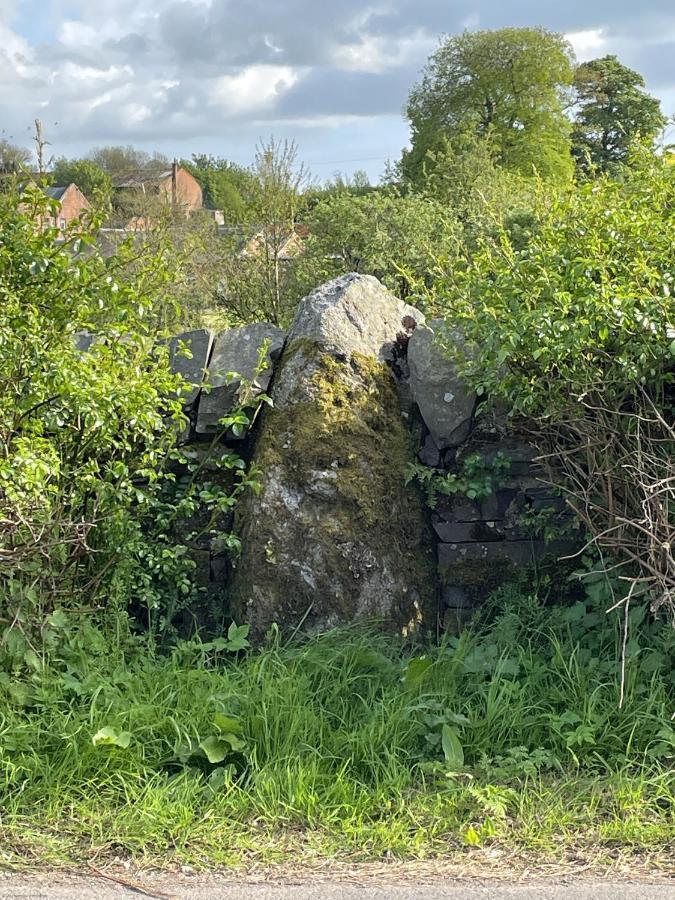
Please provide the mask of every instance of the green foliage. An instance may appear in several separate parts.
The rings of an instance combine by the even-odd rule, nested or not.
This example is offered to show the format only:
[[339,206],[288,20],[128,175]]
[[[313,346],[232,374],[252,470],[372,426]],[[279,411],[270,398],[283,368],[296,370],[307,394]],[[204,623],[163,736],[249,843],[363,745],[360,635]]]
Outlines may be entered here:
[[55,161],[51,169],[50,178],[53,184],[60,186],[67,186],[74,183],[92,204],[98,203],[103,204],[109,202],[112,192],[112,181],[109,174],[96,163],[88,159],[69,159],[62,157]]
[[566,180],[571,173],[569,122],[564,113],[564,101],[573,77],[572,51],[564,37],[541,28],[506,28],[494,31],[465,32],[446,39],[431,57],[420,81],[410,93],[407,110],[412,132],[411,149],[403,155],[402,172],[412,182],[421,185],[429,151],[438,151],[446,140],[453,144],[474,136],[490,138],[500,164],[512,171],[528,176],[535,170],[543,177]]
[[675,313],[672,265],[675,183],[673,172],[658,159],[648,158],[620,181],[606,177],[553,196],[545,187],[541,190],[536,209],[536,225],[526,246],[517,250],[503,228],[499,244],[486,240],[461,270],[450,271],[438,290],[444,294],[448,318],[453,327],[461,326],[476,352],[466,369],[481,392],[506,401],[515,414],[556,417],[591,391],[599,390],[608,408],[622,409],[627,396],[640,385],[648,386],[654,397],[660,396],[671,378]]
[[492,142],[489,138],[468,138],[451,141],[446,138],[439,142],[438,150],[429,150],[424,161],[424,182],[419,189],[421,193],[449,207],[461,226],[463,239],[467,246],[472,247],[477,238],[491,235],[501,225],[506,224],[514,235],[518,235],[522,220],[529,220],[534,199],[536,184],[532,178],[510,171],[499,164]]
[[88,158],[112,177],[125,175],[140,170],[159,172],[167,170],[170,166],[170,160],[163,154],[156,152],[152,154],[129,145],[108,145],[94,148],[89,152]]
[[278,142],[271,138],[267,143],[261,142],[256,148],[255,160],[248,172],[248,228],[231,230],[221,244],[218,295],[219,304],[227,316],[239,322],[266,320],[279,325],[288,325],[301,295],[297,295],[294,275],[297,252],[292,246],[298,217],[306,205],[304,190],[308,182],[308,174],[304,164],[297,164],[298,149],[294,142]]
[[231,225],[243,224],[251,221],[250,201],[252,188],[251,176],[248,170],[225,159],[203,154],[193,154],[191,161],[182,160],[181,165],[196,178],[203,190],[204,196],[204,205],[208,208],[223,211],[225,223]]
[[477,453],[471,454],[463,459],[456,472],[443,472],[416,462],[407,464],[406,484],[416,480],[423,489],[427,505],[434,510],[440,496],[450,496],[460,493],[471,499],[480,501],[485,499],[501,486],[510,469],[511,461],[504,453],[499,452],[489,460]]
[[610,55],[582,63],[576,69],[574,81],[576,111],[572,136],[573,154],[582,170],[607,171],[628,161],[632,143],[638,138],[651,146],[666,122],[659,101],[646,93],[644,77],[620,63],[616,56]]
[[[176,438],[185,423],[180,396],[183,382],[169,371],[167,344],[159,342],[168,286],[177,278],[177,267],[166,262],[165,248],[139,256],[133,239],[121,244],[115,257],[103,258],[90,234],[36,228],[35,218],[54,208],[38,186],[29,185],[20,197],[11,193],[0,195],[0,515],[0,624],[7,671],[36,666],[36,649],[57,641],[65,614],[95,614],[121,627],[130,602],[149,611],[151,626],[162,633],[170,632],[173,615],[196,590],[192,578],[194,567],[185,547],[171,532],[171,525],[199,509],[208,513],[206,528],[218,530],[217,516],[230,512],[242,492],[255,487],[255,475],[236,454],[221,452],[215,467],[228,478],[209,477],[204,465],[197,465],[184,482],[175,478],[181,455],[175,449]],[[241,406],[221,422],[223,431],[244,429],[258,405],[246,393]],[[94,332],[97,338],[85,353],[77,347],[80,332]],[[224,547],[237,548],[236,538],[223,534]]]
[[489,842],[495,851],[537,850],[540,857],[557,858],[574,849],[589,858],[624,847],[665,856],[672,833],[674,733],[672,720],[674,632],[637,620],[629,649],[631,661],[643,659],[645,666],[629,665],[624,707],[619,710],[621,615],[605,616],[603,592],[570,606],[554,607],[510,587],[484,610],[484,625],[416,656],[380,634],[350,628],[283,646],[273,637],[262,650],[227,652],[237,630],[210,645],[179,644],[169,657],[157,658],[138,639],[115,646],[90,626],[70,631],[34,670],[17,679],[0,678],[0,756],[3,846],[6,857],[68,863],[125,855],[161,862],[226,863],[341,856],[379,858],[385,853],[421,857]]
[[[259,470],[254,464],[248,466],[240,454],[224,447],[222,441],[228,434],[241,438],[250,427],[262,403],[272,403],[265,394],[253,396],[250,385],[242,385],[242,394],[238,406],[219,420],[219,430],[198,458],[176,448],[168,454],[167,467],[157,478],[155,489],[138,495],[126,533],[124,577],[127,600],[150,633],[163,645],[176,639],[178,614],[198,608],[202,591],[195,578],[195,563],[189,550],[200,542],[207,540],[211,548],[236,556],[241,550],[240,538],[232,529],[232,516],[239,501],[246,492],[259,490]],[[238,627],[231,625],[227,642],[220,650],[245,649],[248,626]],[[221,603],[218,619],[222,622],[226,612]],[[261,348],[260,367],[264,367],[265,348]],[[229,373],[229,381],[238,380],[236,373]],[[203,623],[195,622],[197,631]]]
[[299,297],[320,283],[340,274],[353,271],[376,276],[400,298],[405,299],[410,295],[413,283],[417,290],[430,283],[430,274],[437,254],[446,254],[448,258],[455,258],[460,244],[460,231],[454,216],[442,202],[416,195],[402,196],[392,191],[377,191],[360,196],[347,192],[339,192],[319,203],[308,216],[309,235],[304,252],[298,263],[297,276]]
[[528,428],[562,481],[568,499],[599,546],[614,560],[628,567],[625,575],[643,573],[638,594],[644,602],[672,606],[673,588],[671,542],[673,530],[672,461],[675,456],[675,433],[673,429],[673,376],[675,357],[675,310],[672,257],[675,228],[675,179],[672,167],[646,151],[638,155],[619,180],[605,176],[556,195],[542,187],[528,241],[519,247],[504,226],[497,241],[484,239],[463,267],[456,267],[436,288],[445,301],[449,325],[462,330],[471,348],[470,357],[457,361],[480,394],[504,402],[511,415]]

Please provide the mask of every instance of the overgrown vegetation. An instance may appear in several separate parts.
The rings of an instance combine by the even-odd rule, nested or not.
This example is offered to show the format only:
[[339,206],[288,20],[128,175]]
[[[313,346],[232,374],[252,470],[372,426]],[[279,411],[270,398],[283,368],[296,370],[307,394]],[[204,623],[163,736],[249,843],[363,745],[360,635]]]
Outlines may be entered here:
[[675,177],[663,160],[643,152],[618,180],[605,176],[554,196],[542,189],[535,207],[530,237],[524,246],[517,246],[504,226],[496,239],[484,240],[463,268],[451,263],[443,288],[448,322],[462,329],[473,350],[463,367],[481,395],[503,402],[520,428],[526,428],[545,455],[570,504],[587,527],[590,538],[608,566],[621,566],[624,589],[612,601],[627,608],[632,600],[649,604],[653,610],[675,611],[675,561],[672,548],[675,531],[674,413],[675,321],[672,250],[675,233]]
[[[121,244],[115,256],[103,258],[83,222],[66,233],[36,227],[36,222],[51,206],[41,189],[30,186],[21,193],[0,194],[0,622],[3,659],[12,668],[31,665],[43,642],[52,640],[54,622],[91,616],[120,628],[131,605],[156,635],[171,629],[174,615],[195,597],[194,564],[174,529],[176,522],[189,517],[198,505],[203,512],[229,512],[242,491],[255,487],[255,479],[237,454],[218,451],[216,465],[230,476],[213,483],[202,463],[194,473],[175,443],[185,421],[180,395],[183,385],[168,367],[168,345],[162,340],[167,288],[176,275],[165,244],[153,252],[131,239]],[[222,423],[222,430],[244,428],[257,402],[248,397]],[[87,349],[79,340],[88,331],[97,336]],[[184,478],[176,478],[182,467],[188,469]]]
[[245,652],[245,632],[235,628],[221,642],[179,644],[169,657],[158,657],[143,639],[116,641],[92,628],[53,623],[60,636],[35,660],[31,673],[16,680],[9,671],[1,677],[0,750],[3,858],[7,863],[30,859],[61,863],[128,855],[147,862],[185,862],[199,866],[248,862],[310,861],[317,853],[338,858],[427,857],[478,846],[537,852],[539,860],[582,853],[589,862],[615,857],[618,849],[666,861],[673,834],[673,762],[675,743],[669,696],[673,686],[673,631],[656,630],[636,608],[630,647],[631,666],[624,707],[618,712],[620,618],[605,615],[606,591],[598,579],[585,600],[567,608],[545,607],[535,593],[503,592],[484,613],[484,626],[417,655],[374,633],[347,629],[286,646],[274,638],[258,652]]

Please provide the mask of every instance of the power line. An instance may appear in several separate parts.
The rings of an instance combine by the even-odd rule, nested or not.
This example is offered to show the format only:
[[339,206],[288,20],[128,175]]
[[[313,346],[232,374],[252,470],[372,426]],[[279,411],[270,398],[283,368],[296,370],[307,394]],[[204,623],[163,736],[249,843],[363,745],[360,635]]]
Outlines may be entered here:
[[329,160],[320,161],[312,160],[307,161],[307,165],[334,165],[346,163],[361,162],[377,161],[389,159],[391,155],[385,155],[383,156],[378,156],[354,158],[347,159]]

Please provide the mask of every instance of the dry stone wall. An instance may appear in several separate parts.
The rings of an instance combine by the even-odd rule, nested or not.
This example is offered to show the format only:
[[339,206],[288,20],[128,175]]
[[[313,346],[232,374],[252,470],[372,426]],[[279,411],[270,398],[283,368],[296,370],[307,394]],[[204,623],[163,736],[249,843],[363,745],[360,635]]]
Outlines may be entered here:
[[[446,327],[442,320],[434,320],[417,328],[409,341],[407,354],[411,398],[420,419],[418,462],[434,469],[440,479],[462,471],[465,460],[478,458],[488,473],[497,459],[501,460],[491,494],[478,500],[462,492],[438,497],[431,514],[436,541],[439,582],[439,620],[447,629],[458,630],[497,586],[524,568],[548,562],[573,553],[578,545],[568,536],[570,517],[563,500],[536,459],[535,449],[523,438],[509,431],[499,413],[486,408],[477,416],[477,397],[457,374],[457,370],[437,341],[438,333]],[[459,332],[444,332],[444,343],[450,338],[466,353]]]
[[[554,532],[567,522],[564,501],[545,481],[532,447],[505,427],[498,414],[477,414],[477,399],[436,341],[441,321],[426,322],[420,311],[397,300],[373,277],[350,274],[324,285],[302,300],[288,334],[266,322],[215,333],[202,328],[176,335],[170,342],[170,365],[192,386],[183,393],[189,425],[182,437],[184,453],[199,461],[219,431],[219,420],[238,405],[242,378],[253,382],[254,392],[271,392],[275,407],[265,408],[244,440],[221,434],[218,439],[233,446],[262,469],[261,491],[241,505],[236,518],[219,523],[225,530],[234,526],[244,539],[241,557],[235,561],[195,523],[185,523],[180,534],[196,564],[198,581],[212,601],[223,605],[260,635],[275,621],[284,631],[300,627],[316,630],[373,616],[400,632],[437,624],[456,631],[497,586],[525,567],[572,551],[570,540],[544,540],[545,532]],[[498,457],[509,462],[489,495],[473,499],[463,491],[439,496],[433,508],[425,508],[418,486],[405,484],[412,463],[424,464],[440,479],[461,472],[465,459],[478,457],[488,466]],[[78,345],[85,352],[96,338],[79,334]],[[263,369],[259,370],[259,349],[267,346]]]

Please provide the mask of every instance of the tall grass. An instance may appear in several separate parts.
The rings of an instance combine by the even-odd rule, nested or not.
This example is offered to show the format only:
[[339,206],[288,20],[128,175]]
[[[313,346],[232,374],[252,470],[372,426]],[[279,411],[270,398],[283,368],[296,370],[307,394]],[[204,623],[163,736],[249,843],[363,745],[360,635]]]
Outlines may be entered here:
[[673,635],[665,629],[641,643],[639,622],[633,633],[629,673],[624,704],[619,710],[618,628],[581,603],[570,609],[543,609],[534,600],[502,602],[502,612],[490,623],[421,653],[372,631],[347,628],[285,646],[274,637],[260,650],[227,655],[212,645],[181,644],[170,657],[159,657],[137,642],[114,646],[98,632],[84,625],[61,652],[30,677],[5,685],[0,721],[1,837],[7,859],[83,860],[100,854],[207,863],[233,863],[252,856],[268,861],[318,853],[369,858],[391,853],[414,857],[446,852],[449,848],[488,843],[557,853],[576,845],[606,850],[618,844],[664,851],[673,836]]

